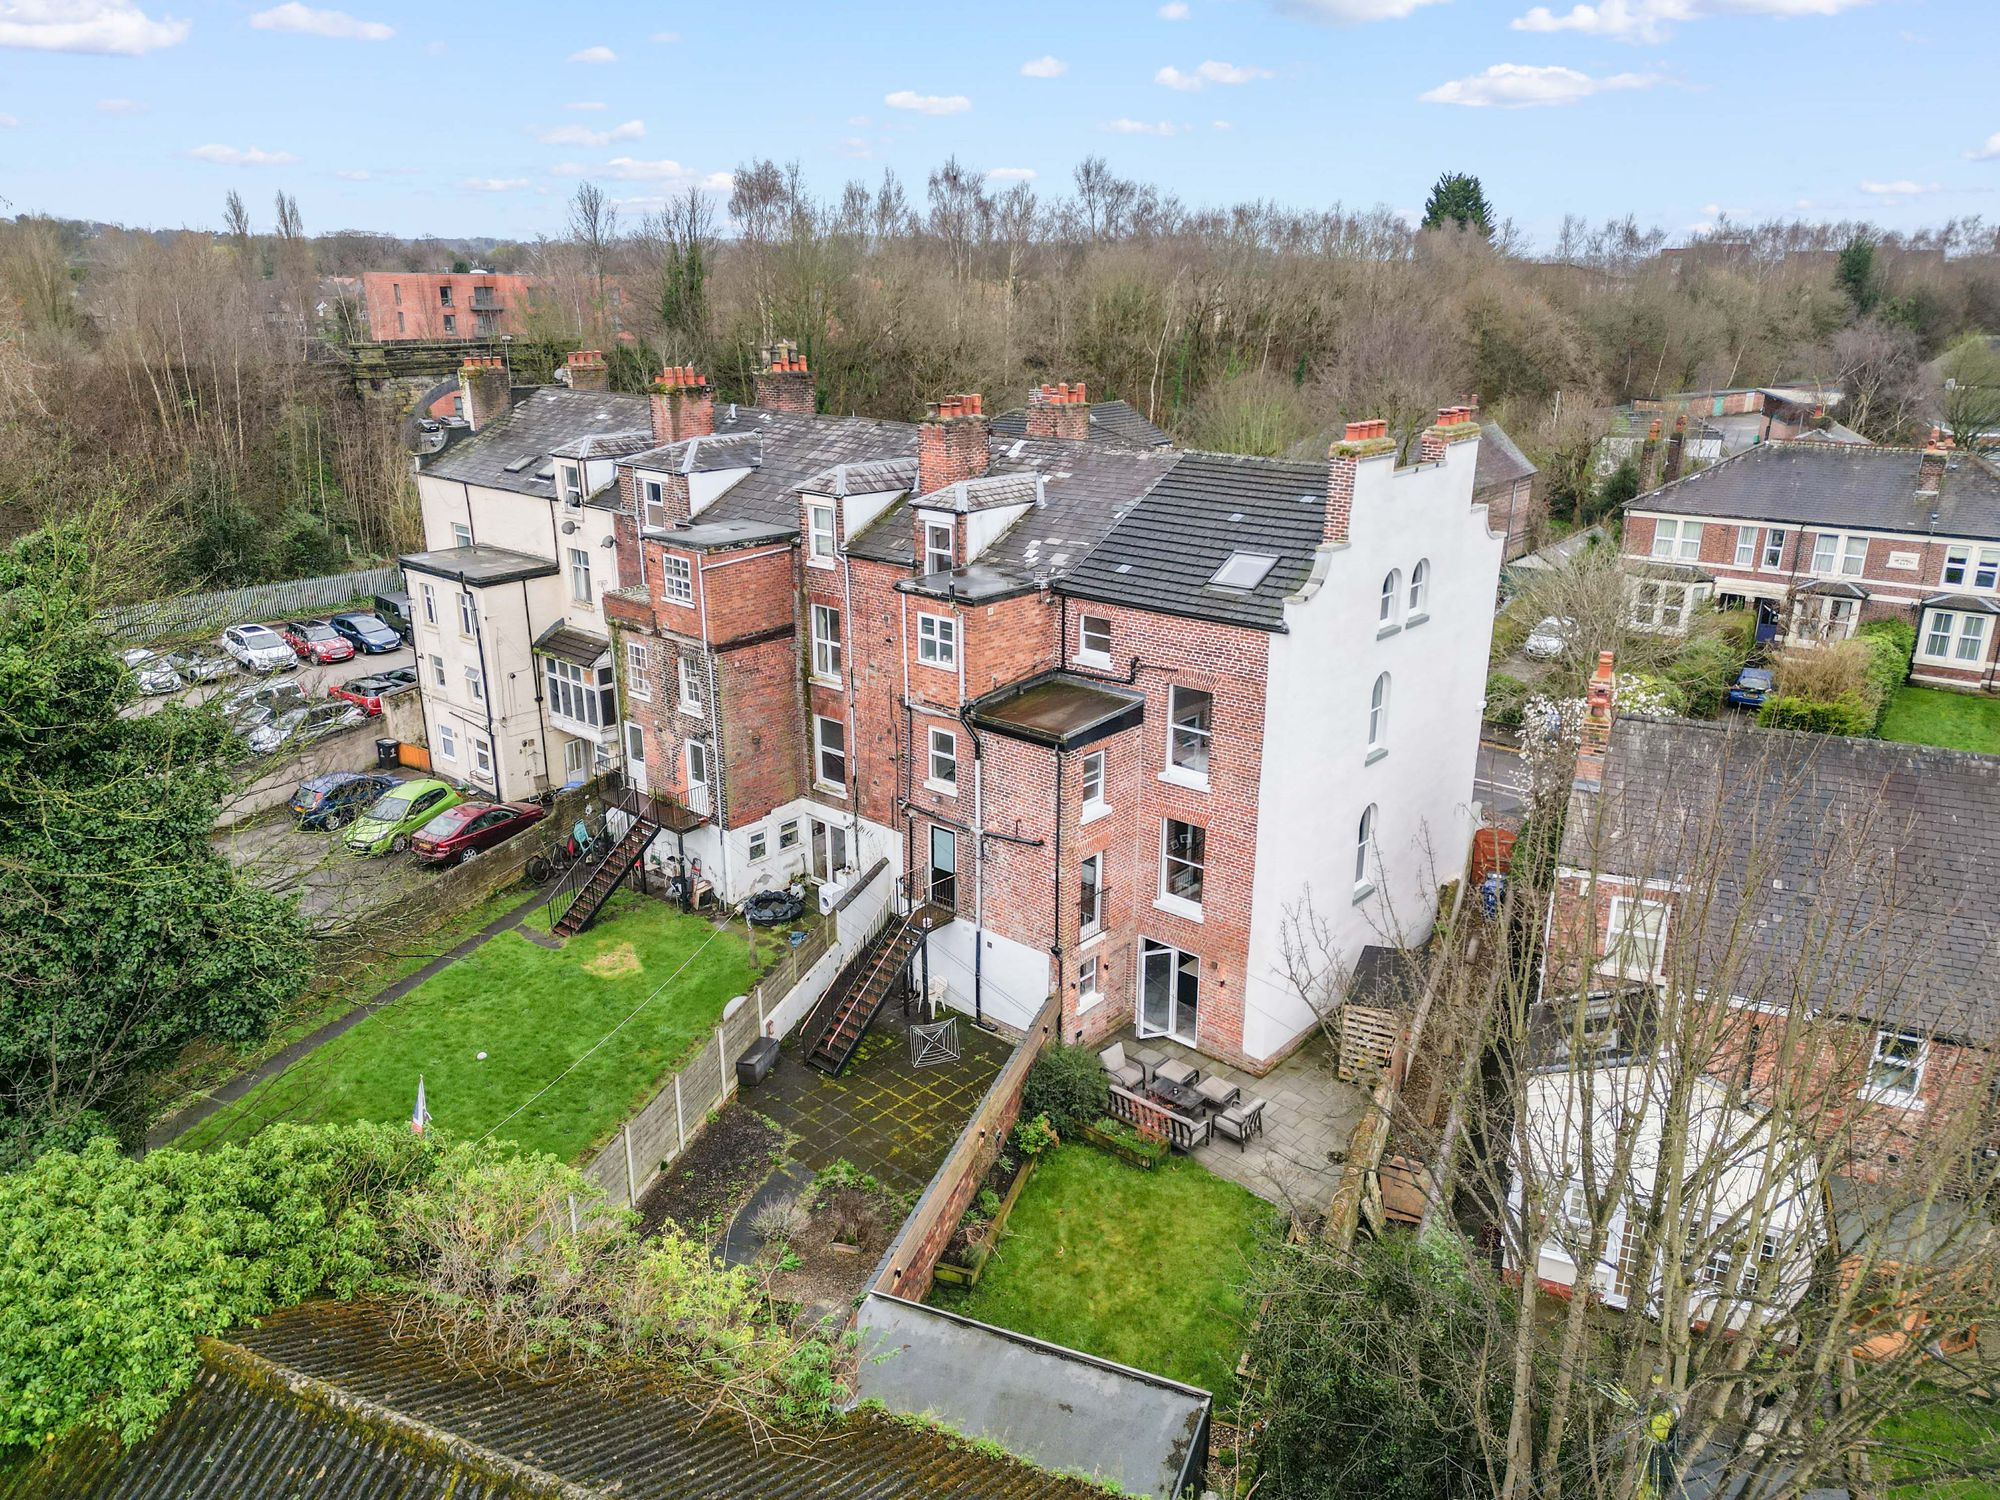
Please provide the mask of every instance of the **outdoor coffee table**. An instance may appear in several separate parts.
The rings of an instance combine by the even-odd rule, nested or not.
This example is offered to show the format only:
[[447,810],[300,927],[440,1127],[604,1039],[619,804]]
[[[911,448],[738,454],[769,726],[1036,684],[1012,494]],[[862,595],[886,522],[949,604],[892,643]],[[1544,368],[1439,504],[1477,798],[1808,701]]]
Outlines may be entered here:
[[1200,1107],[1201,1095],[1192,1087],[1157,1078],[1151,1086],[1151,1092],[1155,1098],[1178,1111],[1192,1113]]

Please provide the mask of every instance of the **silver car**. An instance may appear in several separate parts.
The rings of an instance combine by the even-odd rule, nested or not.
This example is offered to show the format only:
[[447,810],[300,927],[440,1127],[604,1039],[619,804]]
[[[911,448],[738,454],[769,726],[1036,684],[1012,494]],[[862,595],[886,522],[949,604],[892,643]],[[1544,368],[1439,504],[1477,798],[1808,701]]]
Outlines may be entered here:
[[122,652],[121,659],[126,669],[134,676],[142,693],[150,696],[178,692],[185,684],[170,658],[146,648],[133,648]]
[[1563,655],[1575,638],[1578,629],[1573,618],[1549,616],[1539,621],[1524,641],[1522,649],[1527,656],[1539,660],[1553,660]]
[[227,628],[222,634],[221,645],[226,653],[252,671],[264,673],[297,664],[297,656],[292,647],[276,632],[261,624],[246,624]]

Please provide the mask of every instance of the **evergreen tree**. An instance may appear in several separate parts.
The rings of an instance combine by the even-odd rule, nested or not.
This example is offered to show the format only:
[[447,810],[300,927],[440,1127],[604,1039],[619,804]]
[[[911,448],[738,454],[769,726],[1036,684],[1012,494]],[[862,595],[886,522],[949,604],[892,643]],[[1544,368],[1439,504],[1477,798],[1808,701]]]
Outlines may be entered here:
[[1838,259],[1835,275],[1836,283],[1848,294],[1858,314],[1865,315],[1875,307],[1880,295],[1876,266],[1876,254],[1874,242],[1864,234],[1857,234],[1843,247]]
[[1478,177],[1462,173],[1444,173],[1430,190],[1421,226],[1426,229],[1437,229],[1449,224],[1473,230],[1490,239],[1493,231],[1491,210]]

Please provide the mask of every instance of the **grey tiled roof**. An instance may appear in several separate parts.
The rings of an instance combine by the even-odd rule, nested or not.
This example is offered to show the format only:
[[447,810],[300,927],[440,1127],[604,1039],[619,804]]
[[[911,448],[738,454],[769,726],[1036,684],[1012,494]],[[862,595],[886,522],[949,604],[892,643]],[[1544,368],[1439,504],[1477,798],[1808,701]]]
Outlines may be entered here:
[[554,495],[553,479],[537,479],[537,471],[546,464],[535,461],[510,473],[509,466],[524,460],[544,460],[558,448],[581,439],[606,436],[622,440],[625,436],[651,432],[650,402],[646,396],[604,392],[578,392],[560,386],[541,387],[481,430],[451,444],[425,464],[421,472],[441,478],[550,498]]
[[[1157,447],[1171,444],[1171,436],[1121,399],[1090,404],[1091,440],[1108,439],[1140,447]],[[1026,436],[1026,409],[1018,408],[991,418],[990,428],[995,438],[1010,438]]]
[[808,480],[840,464],[859,464],[888,459],[915,458],[918,425],[854,417],[808,416],[740,406],[716,411],[716,433],[762,432],[762,464],[701,512],[698,521],[748,520],[798,528],[797,489]]
[[[1324,465],[1208,453],[1188,453],[1064,581],[1063,592],[1081,597],[1270,630],[1283,627],[1283,600],[1307,580],[1322,534],[1327,476]],[[1279,560],[1254,590],[1216,589],[1209,581],[1231,554],[1239,550],[1277,555]]]
[[1492,487],[1512,484],[1521,479],[1533,477],[1539,470],[1521,451],[1511,438],[1495,421],[1481,422],[1481,440],[1476,459],[1474,486],[1475,497]]
[[[1991,872],[2000,861],[2000,758],[1882,741],[1751,729],[1742,725],[1650,721],[1627,717],[1614,724],[1601,793],[1574,792],[1564,833],[1562,862],[1576,869],[1689,882],[1682,909],[1702,915],[1696,977],[1742,997],[1784,1006],[1797,994],[1834,1015],[1855,1015],[1886,1026],[1986,1044],[2000,1038],[2000,917],[1990,899]],[[1683,955],[1696,934],[1669,932],[1669,949]]]
[[1778,443],[1761,445],[1636,498],[1628,508],[1634,511],[1735,518],[1800,526],[1846,527],[1881,531],[2000,539],[2000,475],[1978,458],[1955,455],[1949,460],[1940,493],[1934,496],[1916,492],[1921,453],[1913,449],[1822,443]]
[[838,464],[807,480],[801,487],[815,494],[838,498],[911,489],[915,484],[918,467],[916,457]]
[[575,1493],[614,1494],[636,1500],[810,1500],[831,1495],[957,1500],[1087,1500],[1103,1491],[873,1412],[856,1412],[819,1434],[755,1431],[727,1407],[712,1411],[637,1372],[544,1380],[475,1365],[418,1335],[392,1339],[386,1314],[372,1305],[320,1303],[282,1312],[204,1352],[203,1371],[151,1437],[125,1450],[108,1437],[79,1436],[0,1466],[0,1500],[59,1495],[80,1500],[172,1500],[196,1494],[255,1496],[318,1494],[364,1500],[447,1494],[477,1500]]
[[652,446],[655,439],[649,423],[646,427],[626,432],[599,434],[574,439],[551,450],[550,456],[583,459],[619,458]]

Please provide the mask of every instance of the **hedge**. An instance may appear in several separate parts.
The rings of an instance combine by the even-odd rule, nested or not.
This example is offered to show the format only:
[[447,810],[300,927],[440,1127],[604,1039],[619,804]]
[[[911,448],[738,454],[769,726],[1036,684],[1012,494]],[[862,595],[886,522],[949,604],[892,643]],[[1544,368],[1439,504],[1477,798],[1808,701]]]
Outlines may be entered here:
[[1487,722],[1506,728],[1519,728],[1522,722],[1524,707],[1531,690],[1528,684],[1520,678],[1507,673],[1490,672],[1486,680],[1484,717]]
[[1864,624],[1856,633],[1856,639],[1863,641],[1870,653],[1867,670],[1868,690],[1875,704],[1867,734],[1878,733],[1891,698],[1908,677],[1916,642],[1916,630],[1909,622],[1895,618],[1884,618]]
[[1757,723],[1763,727],[1847,736],[1868,736],[1880,716],[1878,708],[1857,694],[1847,693],[1832,701],[1820,701],[1795,695],[1767,697],[1759,709]]

